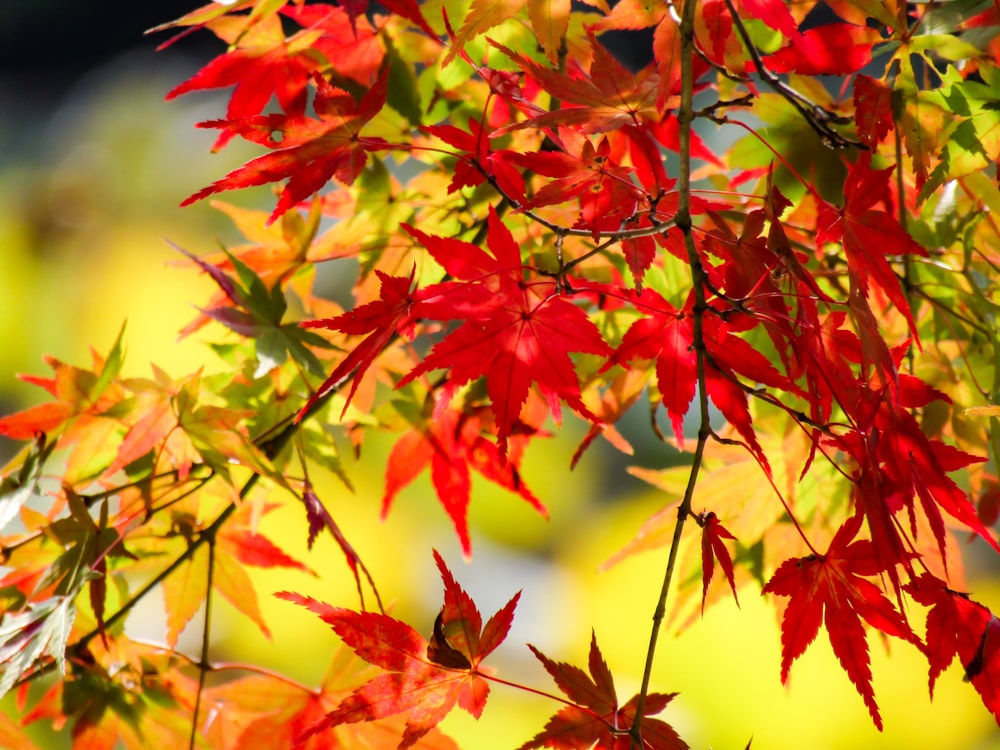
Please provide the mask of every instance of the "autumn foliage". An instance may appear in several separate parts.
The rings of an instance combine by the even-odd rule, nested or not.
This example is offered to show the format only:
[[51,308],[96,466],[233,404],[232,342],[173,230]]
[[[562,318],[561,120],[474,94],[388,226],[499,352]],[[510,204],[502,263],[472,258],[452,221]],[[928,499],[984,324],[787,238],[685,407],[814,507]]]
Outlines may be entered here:
[[[178,247],[178,258],[217,287],[182,334],[204,334],[227,365],[225,375],[122,377],[123,336],[85,367],[47,359],[51,375],[21,377],[47,392],[42,403],[0,419],[0,434],[25,443],[0,484],[3,559],[0,694],[16,690],[21,717],[0,720],[3,747],[31,748],[19,725],[42,721],[69,727],[75,748],[208,747],[218,748],[455,747],[436,726],[456,707],[479,718],[495,688],[526,690],[553,703],[553,716],[522,748],[679,750],[688,746],[670,724],[670,680],[651,669],[662,620],[760,593],[779,605],[782,683],[822,630],[876,727],[882,728],[868,649],[873,635],[926,657],[930,692],[953,660],[1000,723],[1000,624],[965,588],[961,548],[972,541],[996,554],[1000,399],[997,298],[1000,126],[1000,17],[993,6],[761,0],[479,2],[237,0],[207,5],[154,31],[213,33],[226,49],[166,97],[226,88],[227,110],[199,127],[217,131],[216,150],[239,138],[258,146],[261,154],[188,197],[184,204],[255,185],[274,187],[274,207],[262,213],[218,203],[251,241],[207,256]],[[632,409],[649,409],[652,437],[686,452],[681,468],[635,472],[665,490],[665,506],[611,562],[633,554],[663,554],[664,572],[639,693],[622,703],[594,634],[584,669],[530,648],[560,693],[507,680],[487,663],[509,633],[519,594],[486,620],[435,550],[445,595],[436,622],[407,624],[387,611],[369,569],[315,490],[309,471],[324,466],[351,484],[339,452],[346,441],[359,451],[372,430],[396,435],[385,466],[383,516],[425,470],[467,559],[476,553],[468,519],[474,473],[548,514],[520,471],[527,450],[553,436],[570,412],[588,425],[573,464],[601,437],[628,454],[632,448],[614,424]],[[328,603],[288,590],[277,596],[316,615],[358,656],[348,676],[308,687],[251,665],[213,666],[207,633],[197,658],[174,649],[185,626],[218,593],[268,634],[248,566],[311,570],[307,552],[290,554],[271,541],[269,516],[292,501],[308,519],[307,548],[324,532],[335,539],[357,584],[357,601]],[[167,641],[156,646],[128,639],[123,624],[136,604],[163,590]],[[651,60],[633,71],[607,50],[602,33],[652,29]],[[316,267],[326,262],[354,273],[353,306],[344,309],[317,293]],[[753,492],[714,492],[726,472]]]

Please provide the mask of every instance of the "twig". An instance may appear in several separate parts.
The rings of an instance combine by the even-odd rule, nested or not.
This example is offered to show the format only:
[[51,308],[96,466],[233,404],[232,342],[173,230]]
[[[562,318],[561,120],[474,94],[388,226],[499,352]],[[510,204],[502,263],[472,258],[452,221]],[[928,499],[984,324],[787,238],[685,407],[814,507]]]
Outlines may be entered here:
[[692,273],[692,281],[695,300],[693,308],[693,335],[697,374],[700,423],[697,442],[685,492],[677,511],[677,517],[660,592],[655,608],[640,690],[635,707],[635,718],[629,731],[632,750],[643,747],[641,724],[649,688],[659,632],[665,615],[667,598],[674,572],[685,521],[690,514],[694,492],[702,463],[705,447],[711,434],[709,415],[703,331],[703,317],[707,308],[705,293],[705,273],[697,253],[692,232],[691,207],[691,133],[694,118],[693,97],[694,11],[698,4],[686,1],[679,27],[681,50],[681,103],[677,114],[679,125],[678,207],[674,220],[683,235]]
[[848,120],[829,111],[786,84],[766,67],[731,0],[724,1],[731,14],[733,25],[744,44],[760,76],[773,90],[784,98],[800,113],[810,126],[822,139],[825,144],[833,148],[841,148],[851,146],[865,150],[869,150],[867,146],[859,141],[845,137],[831,127],[829,123],[846,124]]
[[210,641],[211,610],[215,547],[215,541],[214,537],[209,541],[208,552],[208,566],[206,587],[204,620],[202,638],[200,661],[198,667],[198,681],[192,717],[189,750],[194,750],[197,737],[199,715],[207,672],[208,656]]

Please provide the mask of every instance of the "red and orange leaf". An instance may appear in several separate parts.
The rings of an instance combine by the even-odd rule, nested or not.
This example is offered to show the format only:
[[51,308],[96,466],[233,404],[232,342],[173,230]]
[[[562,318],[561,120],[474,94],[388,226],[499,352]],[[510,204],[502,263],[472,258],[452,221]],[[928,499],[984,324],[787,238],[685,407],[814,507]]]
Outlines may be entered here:
[[[558,750],[624,750],[631,746],[631,737],[628,732],[636,720],[636,706],[639,695],[635,696],[623,706],[618,702],[612,675],[597,645],[596,635],[592,633],[588,663],[589,675],[578,667],[562,662],[554,662],[529,643],[531,650],[573,704],[562,709],[549,719],[543,730],[517,750],[548,747]],[[666,722],[648,717],[660,713],[677,694],[649,693],[646,698],[641,719],[642,747],[651,750],[685,750],[688,746]]]
[[[516,594],[508,603],[491,617],[484,628],[481,615],[472,599],[459,585],[439,553],[435,550],[433,555],[444,584],[444,604],[438,618],[430,648],[442,652],[458,651],[474,669],[506,639],[520,594]],[[479,706],[474,713],[477,717],[483,706]]]
[[[172,89],[166,96],[168,100],[192,91],[235,86],[227,107],[227,120],[258,115],[275,95],[286,114],[304,115],[307,98],[307,88],[312,72],[319,70],[319,59],[309,54],[312,39],[304,38],[302,32],[287,40],[278,15],[270,15],[236,37],[236,47],[212,60],[193,76]],[[221,149],[234,133],[225,131],[216,142],[213,150]],[[230,25],[209,24],[220,36],[227,37]]]
[[351,335],[370,334],[346,356],[315,392],[300,411],[297,418],[301,419],[313,404],[332,389],[338,387],[353,374],[353,379],[341,416],[345,414],[364,374],[376,358],[397,334],[412,340],[417,317],[413,286],[415,267],[408,277],[391,276],[379,270],[374,271],[381,282],[380,299],[369,302],[334,318],[309,321],[302,324],[306,328],[319,328],[336,330]]
[[782,73],[792,71],[804,75],[849,75],[859,70],[871,61],[873,44],[881,39],[874,30],[843,23],[833,23],[814,28],[790,38],[790,44],[777,52],[763,58],[765,65],[774,72]]
[[[358,660],[354,657],[345,660],[343,650],[334,652],[329,672],[319,689],[315,691],[269,675],[250,675],[205,691],[205,704],[217,710],[210,711],[205,734],[211,748],[226,750],[325,750],[333,748],[377,748],[394,746],[405,729],[404,717],[394,716],[371,722],[331,727],[311,735],[300,744],[296,740],[320,721],[350,693],[343,677],[349,671],[352,677],[357,672]],[[458,746],[440,731],[432,729],[413,746],[416,750],[458,750]]]
[[563,126],[575,126],[584,134],[610,132],[627,126],[654,127],[664,119],[656,106],[658,79],[654,71],[648,68],[636,73],[629,72],[592,34],[590,40],[593,59],[588,72],[578,69],[563,73],[538,64],[528,58],[501,45],[497,45],[520,69],[539,82],[542,88],[562,103],[560,109],[540,114],[525,121],[512,124],[500,129],[495,135],[512,130],[530,127],[535,128]]
[[346,92],[333,86],[320,77],[313,77],[317,87],[314,109],[318,119],[296,114],[274,114],[201,122],[198,127],[215,128],[276,150],[254,159],[186,199],[181,205],[188,205],[215,193],[265,184],[287,179],[269,223],[321,189],[332,178],[349,185],[356,180],[367,160],[367,151],[383,148],[386,144],[380,139],[361,138],[360,130],[384,107],[388,83],[388,70],[386,66],[372,88],[357,102]]
[[298,737],[298,742],[342,724],[373,721],[401,713],[407,716],[406,727],[398,746],[399,750],[413,746],[443,719],[457,704],[478,719],[485,705],[489,690],[480,662],[503,641],[510,626],[519,594],[489,620],[480,633],[481,616],[471,599],[458,585],[440,556],[434,553],[445,587],[445,604],[435,623],[433,638],[429,643],[410,626],[387,615],[347,610],[290,592],[277,593],[278,597],[305,607],[319,616],[364,660],[385,670],[342,700],[337,707]]
[[709,586],[714,572],[714,563],[717,558],[733,592],[734,600],[739,604],[735,581],[732,557],[725,543],[725,539],[735,540],[734,536],[722,526],[714,512],[708,512],[704,517],[702,523],[702,556],[703,578],[702,611],[703,615]]
[[894,121],[892,110],[892,88],[881,81],[860,74],[856,77],[854,88],[855,120],[859,139],[871,148],[875,148],[886,136],[893,127]]
[[506,460],[500,453],[496,443],[487,438],[492,420],[481,412],[466,413],[447,407],[420,428],[407,433],[398,439],[391,450],[386,466],[385,490],[382,506],[382,517],[386,517],[397,494],[428,467],[438,499],[451,519],[466,557],[471,556],[471,543],[468,527],[468,508],[471,497],[471,468],[489,480],[520,496],[546,518],[547,509],[521,480],[519,469],[522,446],[536,430],[524,424],[509,440],[514,448]]
[[0,435],[18,440],[34,440],[39,433],[50,433],[68,424],[66,432],[60,437],[58,445],[63,448],[84,439],[88,430],[92,430],[102,414],[124,399],[124,392],[117,382],[124,357],[123,341],[124,325],[106,358],[92,349],[92,369],[88,370],[64,363],[54,357],[46,355],[42,359],[54,371],[51,378],[29,375],[19,375],[19,379],[45,389],[55,400],[0,418]]
[[0,713],[0,745],[8,750],[38,750],[38,746],[32,741],[20,726],[16,723],[5,713]]

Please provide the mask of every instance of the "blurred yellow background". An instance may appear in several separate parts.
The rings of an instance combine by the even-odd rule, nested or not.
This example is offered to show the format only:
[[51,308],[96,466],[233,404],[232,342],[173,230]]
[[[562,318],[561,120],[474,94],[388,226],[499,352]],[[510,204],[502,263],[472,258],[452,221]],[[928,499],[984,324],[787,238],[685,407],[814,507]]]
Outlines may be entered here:
[[[178,258],[165,239],[201,254],[236,240],[226,220],[204,204],[179,210],[180,200],[246,159],[253,152],[236,144],[217,156],[208,153],[214,135],[191,126],[222,111],[224,99],[212,95],[165,104],[164,93],[194,69],[192,59],[173,59],[169,50],[155,58],[125,56],[83,77],[29,123],[32,131],[17,136],[33,148],[5,153],[0,164],[0,400],[4,414],[42,400],[43,392],[14,379],[15,372],[46,373],[41,354],[87,364],[90,346],[105,352],[127,319],[125,373],[146,378],[152,361],[174,375],[222,368],[198,336],[177,343],[177,335],[213,287],[190,269],[167,265]],[[487,617],[520,589],[523,593],[513,631],[493,660],[503,677],[558,692],[523,644],[529,641],[552,657],[584,666],[593,627],[624,701],[637,690],[666,551],[636,556],[603,573],[597,568],[632,537],[644,520],[665,502],[655,491],[626,482],[621,459],[597,445],[572,475],[562,472],[581,434],[579,425],[569,421],[565,438],[537,442],[523,468],[527,483],[552,511],[548,524],[517,498],[481,481],[475,485],[472,508],[473,560],[463,564],[450,524],[431,494],[427,477],[402,494],[386,523],[378,521],[386,440],[373,439],[359,462],[346,465],[358,492],[351,496],[336,479],[317,471],[317,488],[350,541],[367,562],[392,613],[429,634],[442,591],[430,553],[437,547]],[[933,703],[928,701],[926,663],[910,646],[871,639],[875,688],[887,730],[876,733],[860,698],[837,663],[823,634],[793,669],[789,691],[779,684],[780,642],[773,606],[745,588],[739,609],[726,600],[679,637],[662,637],[652,689],[681,694],[663,715],[693,748],[742,750],[751,739],[754,750],[1000,749],[1000,731],[956,666],[940,678]],[[213,620],[213,658],[259,662],[309,682],[319,680],[335,640],[318,618],[269,595],[288,588],[343,606],[357,606],[354,585],[339,550],[325,537],[307,554],[305,518],[293,505],[274,516],[273,539],[322,575],[317,579],[287,571],[253,573],[273,643],[221,602]],[[491,702],[479,723],[456,713],[445,726],[472,750],[511,750],[531,737],[560,706],[495,685]],[[997,560],[990,559],[971,583],[977,598],[1000,609]],[[154,638],[164,630],[157,601],[134,615],[129,632]],[[193,650],[200,637],[194,622],[181,646]],[[21,127],[0,110],[0,134]],[[921,630],[923,613],[916,612],[914,627]]]

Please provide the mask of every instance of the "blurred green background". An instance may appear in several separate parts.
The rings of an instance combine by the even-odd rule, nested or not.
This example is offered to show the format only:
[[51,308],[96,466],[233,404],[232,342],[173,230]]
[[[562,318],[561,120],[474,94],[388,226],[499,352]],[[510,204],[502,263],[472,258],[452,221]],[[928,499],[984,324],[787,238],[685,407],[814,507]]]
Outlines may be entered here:
[[[200,254],[237,241],[227,221],[205,204],[179,210],[180,200],[248,158],[254,152],[236,143],[217,156],[208,153],[214,134],[191,127],[222,112],[224,96],[207,94],[166,103],[163,94],[220,50],[206,33],[159,54],[141,31],[193,8],[194,3],[118,1],[90,4],[61,0],[4,0],[0,5],[0,305],[0,409],[4,414],[40,401],[44,393],[15,379],[15,372],[46,374],[42,354],[86,365],[90,347],[106,352],[126,319],[126,374],[147,377],[153,361],[175,376],[223,366],[196,337],[177,342],[177,334],[212,287],[189,269],[168,266],[178,258],[165,239]],[[482,482],[475,485],[472,508],[473,560],[464,564],[449,525],[424,478],[401,496],[387,522],[378,521],[386,440],[368,443],[361,461],[347,466],[358,493],[351,495],[332,477],[317,474],[318,488],[344,532],[365,559],[394,615],[428,633],[441,597],[430,549],[438,548],[487,616],[523,588],[514,629],[492,661],[506,678],[556,690],[522,643],[530,642],[554,658],[584,665],[592,626],[625,701],[637,688],[666,552],[645,554],[600,573],[597,567],[625,544],[665,498],[624,475],[624,458],[597,444],[572,475],[563,471],[583,429],[570,419],[561,438],[537,443],[525,461],[524,478],[552,512],[547,524],[519,500]],[[887,731],[875,732],[861,700],[834,658],[824,635],[793,668],[790,691],[779,684],[780,644],[774,609],[751,589],[741,591],[742,610],[727,600],[682,635],[661,638],[653,689],[681,693],[664,715],[693,747],[741,750],[752,737],[755,750],[1000,749],[1000,731],[955,666],[940,678],[933,703],[927,699],[925,661],[910,648],[872,640],[874,683]],[[311,682],[320,679],[335,639],[318,619],[287,603],[271,601],[270,592],[289,588],[342,606],[356,607],[356,594],[339,550],[325,538],[307,555],[305,521],[296,507],[281,511],[275,540],[321,574],[319,580],[284,571],[254,575],[274,640],[270,643],[220,601],[213,623],[213,659],[254,661]],[[497,686],[479,724],[457,712],[445,726],[472,750],[511,750],[532,736],[559,706]],[[994,558],[971,570],[976,598],[1000,610],[1000,583]],[[136,637],[163,637],[159,600],[139,608],[128,624]],[[671,458],[657,449],[639,419],[631,434],[646,466],[665,465]],[[193,653],[200,638],[196,620],[180,645]],[[233,199],[265,206],[267,193]],[[11,444],[0,444],[0,458],[10,455]]]

